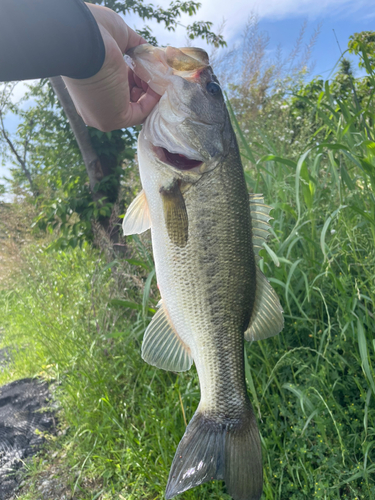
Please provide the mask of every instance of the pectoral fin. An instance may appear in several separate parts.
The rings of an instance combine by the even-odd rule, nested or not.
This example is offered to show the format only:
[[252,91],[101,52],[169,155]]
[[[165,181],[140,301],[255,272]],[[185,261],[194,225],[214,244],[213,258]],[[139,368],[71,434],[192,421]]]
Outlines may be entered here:
[[180,372],[188,370],[191,367],[193,360],[190,353],[190,349],[185,345],[178,335],[169,319],[166,311],[162,302],[160,308],[155,314],[151,322],[145,332],[142,345],[142,358],[149,364],[165,370]]
[[283,310],[280,304],[278,296],[271,286],[264,274],[263,274],[257,266],[256,271],[256,293],[253,311],[248,328],[245,333],[245,339],[249,341],[264,339],[278,334],[284,327]]
[[176,179],[170,187],[166,188],[164,187],[159,190],[162,197],[164,216],[169,238],[177,247],[185,247],[188,241],[188,217],[184,199],[180,189],[180,184]]
[[124,218],[122,226],[123,228],[124,235],[140,234],[145,231],[151,227],[151,223],[148,205],[146,197],[144,190],[142,190],[133,201],[129,206]]

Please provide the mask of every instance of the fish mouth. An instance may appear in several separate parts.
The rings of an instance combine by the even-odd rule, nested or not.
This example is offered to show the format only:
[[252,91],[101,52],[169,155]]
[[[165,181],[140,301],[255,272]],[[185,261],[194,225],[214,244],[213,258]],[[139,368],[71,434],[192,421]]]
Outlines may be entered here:
[[186,157],[182,154],[177,153],[173,153],[169,151],[163,147],[155,147],[154,145],[154,150],[156,155],[162,162],[167,164],[179,170],[186,171],[191,170],[197,168],[201,166],[203,162],[202,161]]
[[140,79],[144,81],[157,93],[162,96],[176,75],[185,79],[199,82],[201,71],[209,66],[209,59],[207,54],[203,49],[190,47],[180,48],[180,49],[169,46],[165,47],[157,47],[147,44],[142,44],[128,50],[124,58],[126,63]]

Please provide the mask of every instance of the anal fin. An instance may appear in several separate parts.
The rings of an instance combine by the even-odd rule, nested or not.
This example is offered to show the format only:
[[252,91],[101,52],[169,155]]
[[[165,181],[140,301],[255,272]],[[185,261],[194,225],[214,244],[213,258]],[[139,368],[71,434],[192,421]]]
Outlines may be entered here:
[[190,349],[186,346],[178,335],[170,321],[162,301],[160,307],[154,316],[151,322],[145,332],[142,345],[142,358],[149,364],[165,370],[179,372],[188,370],[191,367],[193,360],[190,353]]

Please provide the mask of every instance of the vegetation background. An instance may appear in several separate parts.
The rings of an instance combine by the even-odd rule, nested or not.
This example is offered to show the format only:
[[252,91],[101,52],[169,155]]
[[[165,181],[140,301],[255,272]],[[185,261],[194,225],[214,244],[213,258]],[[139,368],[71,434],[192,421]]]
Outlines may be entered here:
[[[364,32],[351,36],[347,50],[360,56],[360,77],[356,78],[351,64],[343,54],[330,80],[309,79],[308,66],[317,32],[304,49],[304,27],[291,54],[285,58],[267,59],[268,35],[259,31],[256,17],[251,17],[240,47],[222,55],[214,49],[212,58],[226,90],[227,104],[240,145],[249,191],[262,194],[273,209],[272,237],[265,247],[262,268],[277,291],[285,311],[285,327],[280,336],[246,346],[246,379],[259,422],[263,448],[265,500],[335,499],[375,499],[375,133],[374,126],[375,60],[375,32]],[[13,349],[13,361],[8,370],[0,373],[0,384],[29,375],[57,382],[59,437],[46,436],[45,451],[25,465],[29,475],[18,497],[23,500],[45,499],[39,489],[43,479],[56,477],[56,497],[93,500],[162,499],[168,474],[177,444],[199,401],[199,386],[195,369],[179,375],[158,370],[144,363],[139,355],[143,333],[154,312],[158,299],[149,235],[124,239],[118,230],[122,214],[139,189],[135,153],[136,130],[105,132],[86,128],[90,145],[102,165],[102,177],[93,181],[82,157],[82,147],[67,119],[53,89],[57,82],[43,81],[31,88],[25,99],[33,98],[33,106],[26,108],[11,102],[12,84],[0,88],[0,150],[4,159],[13,161],[11,188],[13,203],[0,202],[0,343]],[[185,499],[229,499],[222,483],[209,483],[180,496]],[[172,29],[178,17],[178,11],[142,11],[142,3],[133,4],[144,19],[155,17]],[[222,36],[213,34],[209,22],[189,27],[191,37],[203,36],[215,46],[223,45]],[[8,134],[3,119],[8,112],[21,117],[16,135]],[[194,12],[198,5],[188,1],[179,8]],[[114,1],[109,6],[124,13],[124,4]],[[141,32],[155,43],[147,28]]]

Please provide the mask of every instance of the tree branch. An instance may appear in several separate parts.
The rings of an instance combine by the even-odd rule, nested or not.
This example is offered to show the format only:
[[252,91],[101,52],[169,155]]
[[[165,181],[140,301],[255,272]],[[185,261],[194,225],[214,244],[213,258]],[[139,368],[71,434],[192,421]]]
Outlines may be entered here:
[[81,117],[78,115],[73,102],[69,94],[61,77],[57,76],[49,79],[50,82],[62,106],[67,117],[82,155],[83,159],[89,179],[89,183],[93,198],[95,201],[99,201],[105,194],[95,191],[95,187],[104,177],[102,166],[99,157],[93,147],[91,141],[87,128]]
[[[31,174],[27,167],[26,162],[21,158],[5,129],[2,112],[0,110],[1,131],[4,138],[17,160],[20,165],[22,170],[24,174],[28,180],[32,192],[34,197],[37,197],[39,193],[38,192],[34,185]],[[24,158],[26,158],[26,150],[25,152]]]
[[[105,160],[102,162],[99,156],[96,152],[92,144],[87,127],[77,112],[73,102],[66,88],[65,84],[60,76],[48,79],[50,82],[65,112],[81,153],[89,179],[89,184],[93,199],[98,205],[105,204],[108,199],[109,195],[105,192],[97,189],[97,185],[107,174],[108,168],[105,164]],[[110,217],[106,216],[100,216],[98,221],[109,236],[110,240],[116,242],[118,241],[118,230],[119,226],[111,227]],[[103,202],[104,197],[107,200]]]

